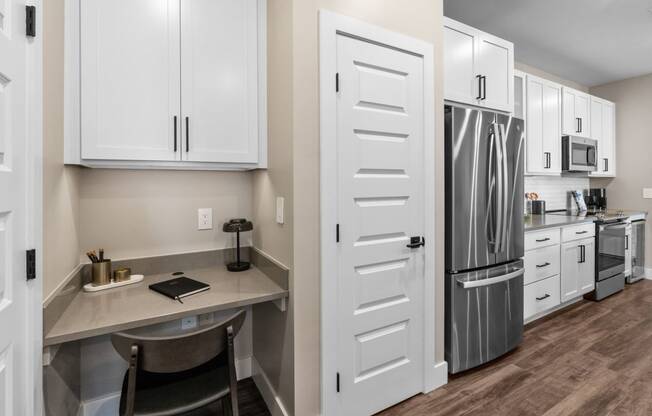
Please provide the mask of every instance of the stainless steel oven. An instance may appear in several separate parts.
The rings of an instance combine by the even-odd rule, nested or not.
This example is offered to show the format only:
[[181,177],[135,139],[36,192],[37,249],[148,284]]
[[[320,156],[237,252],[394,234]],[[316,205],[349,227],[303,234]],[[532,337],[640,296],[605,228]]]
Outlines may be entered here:
[[597,239],[596,288],[591,297],[595,300],[599,300],[618,292],[624,288],[626,263],[625,265],[626,254],[629,244],[629,237],[627,231],[628,223],[626,217],[608,221],[599,221],[597,224]]
[[569,172],[584,172],[597,171],[597,150],[598,143],[596,140],[573,136],[562,136],[562,170]]

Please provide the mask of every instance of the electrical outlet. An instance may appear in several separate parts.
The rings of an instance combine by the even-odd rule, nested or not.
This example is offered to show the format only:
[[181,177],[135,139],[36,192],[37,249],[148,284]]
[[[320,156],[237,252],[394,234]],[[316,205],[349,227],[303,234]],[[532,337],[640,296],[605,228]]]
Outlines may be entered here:
[[190,317],[186,317],[181,320],[181,328],[182,330],[191,329],[197,327],[197,316],[188,316]]
[[205,313],[207,314],[203,314],[199,315],[199,324],[200,326],[205,325],[209,325],[213,323],[214,321],[214,317],[213,313]]
[[198,211],[198,230],[209,230],[213,228],[212,222],[212,208],[199,208]]
[[284,224],[284,198],[282,197],[277,197],[276,200],[276,222],[279,224]]
[[652,199],[652,188],[643,188],[643,198],[646,199]]

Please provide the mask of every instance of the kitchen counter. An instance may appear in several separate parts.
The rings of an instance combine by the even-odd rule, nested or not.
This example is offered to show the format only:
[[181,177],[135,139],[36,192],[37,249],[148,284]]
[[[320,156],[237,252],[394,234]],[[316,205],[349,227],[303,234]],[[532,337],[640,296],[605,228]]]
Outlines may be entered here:
[[288,292],[255,267],[243,272],[233,273],[229,272],[223,267],[213,267],[186,271],[186,276],[210,285],[211,289],[183,299],[183,303],[173,300],[149,289],[150,284],[174,278],[170,273],[147,275],[143,281],[135,284],[97,292],[78,292],[49,332],[45,335],[44,346],[52,345],[179,319],[184,317],[240,307],[263,302],[283,300],[288,296]]
[[593,216],[572,216],[553,214],[539,215],[533,214],[524,217],[525,228],[525,232],[538,230],[547,228],[564,226],[580,224],[594,222],[596,218]]

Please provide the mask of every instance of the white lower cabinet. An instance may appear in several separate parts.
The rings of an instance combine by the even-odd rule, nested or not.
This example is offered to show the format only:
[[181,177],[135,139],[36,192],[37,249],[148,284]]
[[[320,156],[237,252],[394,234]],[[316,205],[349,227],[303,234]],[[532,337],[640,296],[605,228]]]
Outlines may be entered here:
[[524,286],[524,321],[540,313],[553,308],[560,304],[560,276],[556,275]]
[[589,292],[594,289],[595,271],[595,238],[589,238],[582,240],[574,241],[563,244],[561,250],[561,301],[564,302]]

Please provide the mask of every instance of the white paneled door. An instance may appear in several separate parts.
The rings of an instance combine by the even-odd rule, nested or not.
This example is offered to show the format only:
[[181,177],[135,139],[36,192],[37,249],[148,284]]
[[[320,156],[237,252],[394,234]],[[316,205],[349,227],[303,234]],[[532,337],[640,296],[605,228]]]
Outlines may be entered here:
[[26,415],[28,411],[26,379],[29,370],[27,354],[31,352],[27,347],[27,289],[25,277],[26,224],[27,176],[26,171],[27,157],[27,113],[26,109],[27,83],[26,69],[27,55],[27,40],[25,34],[25,2],[20,0],[0,0],[0,416]]
[[424,192],[424,63],[422,57],[344,35],[338,35],[336,48],[339,91],[337,95],[337,143],[338,185],[337,198],[339,231],[338,260],[338,346],[339,398],[343,415],[369,415],[423,391],[423,312],[425,248],[421,244],[425,231]]

